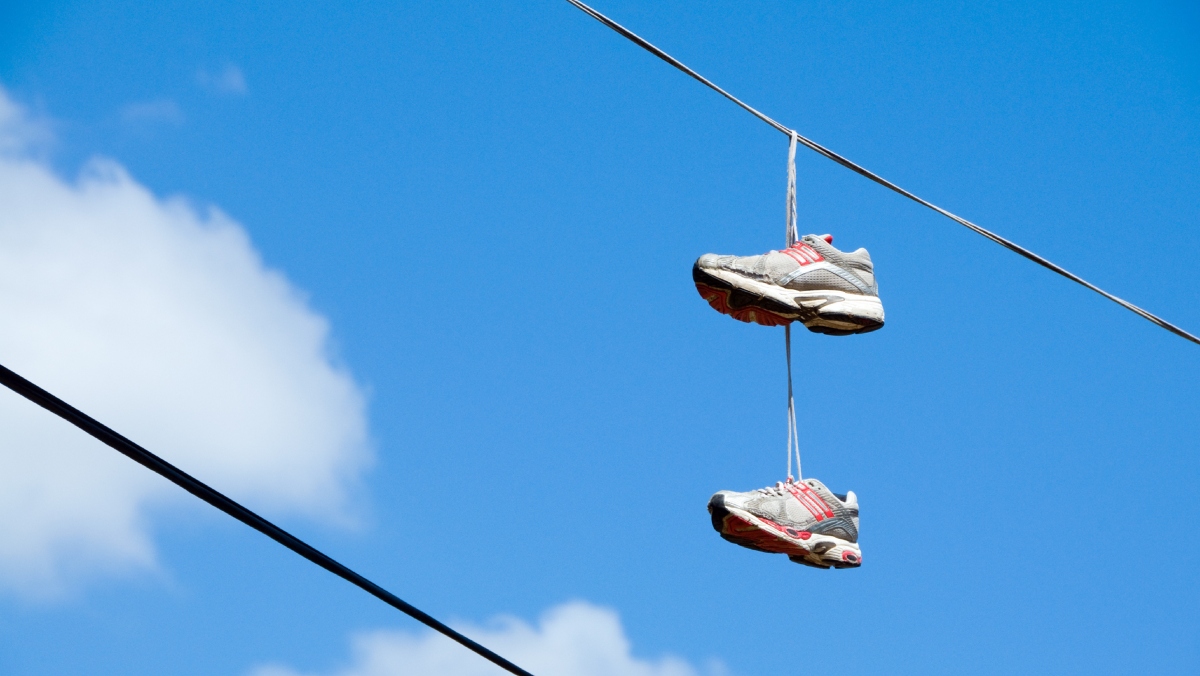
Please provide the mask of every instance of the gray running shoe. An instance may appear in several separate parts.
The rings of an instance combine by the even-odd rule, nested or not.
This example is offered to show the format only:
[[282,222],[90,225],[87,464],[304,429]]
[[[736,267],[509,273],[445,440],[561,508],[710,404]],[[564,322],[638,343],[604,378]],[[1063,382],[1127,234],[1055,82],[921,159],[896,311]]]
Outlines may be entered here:
[[716,310],[741,321],[770,326],[784,325],[799,320],[811,331],[834,335],[846,335],[877,330],[884,325],[884,310],[879,298],[870,254],[863,248],[847,253],[832,247],[832,235],[807,235],[789,248],[760,255],[743,257],[709,254],[700,257],[693,267],[693,278],[700,295]]
[[817,479],[804,479],[795,483],[790,477],[787,482],[777,482],[774,486],[743,493],[721,491],[712,496],[708,504],[713,526],[726,540],[751,549],[772,553],[784,553],[794,562],[818,568],[855,568],[861,564],[862,556],[858,543],[859,509],[856,494],[836,495]]

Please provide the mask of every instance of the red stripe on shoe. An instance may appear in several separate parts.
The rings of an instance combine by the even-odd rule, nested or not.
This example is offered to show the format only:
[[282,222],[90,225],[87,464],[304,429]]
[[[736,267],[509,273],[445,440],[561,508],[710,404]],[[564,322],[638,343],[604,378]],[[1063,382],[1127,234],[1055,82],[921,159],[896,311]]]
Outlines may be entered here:
[[833,518],[834,514],[831,508],[820,495],[811,490],[806,484],[800,484],[801,491],[808,497],[817,502],[827,518]]
[[809,262],[803,258],[800,254],[791,249],[786,249],[779,252],[788,256],[794,260],[802,266],[809,264]]
[[805,500],[810,506],[810,510],[813,511],[815,518],[819,521],[826,519],[825,511],[817,502],[812,499],[811,495],[801,492],[800,495],[801,499]]
[[787,255],[803,266],[824,260],[820,253],[808,245],[802,242],[799,242],[790,247],[779,252]]
[[787,484],[786,486],[789,493],[809,511],[812,517],[819,521],[824,520],[823,510],[814,502],[809,498],[803,495],[802,491],[798,489],[796,484]]

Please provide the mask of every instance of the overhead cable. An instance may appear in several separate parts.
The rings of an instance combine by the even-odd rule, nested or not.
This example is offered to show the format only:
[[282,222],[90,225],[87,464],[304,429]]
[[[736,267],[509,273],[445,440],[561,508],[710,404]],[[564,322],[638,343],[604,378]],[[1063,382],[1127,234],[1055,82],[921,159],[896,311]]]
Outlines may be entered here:
[[389,605],[453,640],[510,673],[520,676],[533,675],[484,646],[456,631],[262,517],[121,435],[0,364],[0,383],[32,402],[62,418],[113,449],[165,478],[210,505],[277,542],[302,557],[358,587]]
[[956,222],[1000,245],[1099,294],[1161,327],[1196,344],[1200,344],[1200,338],[1169,322],[1090,283],[1049,260],[982,227],[950,212],[918,196],[785,126],[742,101],[654,45],[579,0],[566,0],[572,5],[659,58],[715,91],[774,128],[821,155],[891,190]]

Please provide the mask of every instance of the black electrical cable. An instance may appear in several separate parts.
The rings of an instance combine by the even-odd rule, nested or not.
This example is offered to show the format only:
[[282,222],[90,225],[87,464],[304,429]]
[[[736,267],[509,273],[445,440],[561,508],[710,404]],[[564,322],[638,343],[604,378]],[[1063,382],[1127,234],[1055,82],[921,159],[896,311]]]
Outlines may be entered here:
[[964,226],[998,244],[1097,293],[1159,326],[1196,344],[1200,344],[1200,338],[1171,323],[1092,284],[1043,257],[944,209],[908,191],[821,145],[799,134],[748,105],[654,45],[579,0],[566,0],[571,4],[624,37],[681,71],[717,92],[790,138],[795,135],[798,142],[825,157],[873,181]]
[[344,579],[427,626],[455,641],[512,674],[527,676],[533,675],[503,657],[458,632],[396,596],[245,507],[174,466],[0,364],[0,383],[32,402],[57,415],[122,454],[165,478],[205,502],[275,541],[318,566]]

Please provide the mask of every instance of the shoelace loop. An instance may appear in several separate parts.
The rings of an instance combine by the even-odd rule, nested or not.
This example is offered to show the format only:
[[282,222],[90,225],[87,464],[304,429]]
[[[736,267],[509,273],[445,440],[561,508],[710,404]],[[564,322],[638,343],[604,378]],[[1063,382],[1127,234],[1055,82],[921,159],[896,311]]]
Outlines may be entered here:
[[791,493],[787,489],[787,485],[795,485],[796,483],[790,475],[785,483],[777,481],[773,486],[769,486],[762,488],[756,489],[756,492],[768,495],[784,496]]

